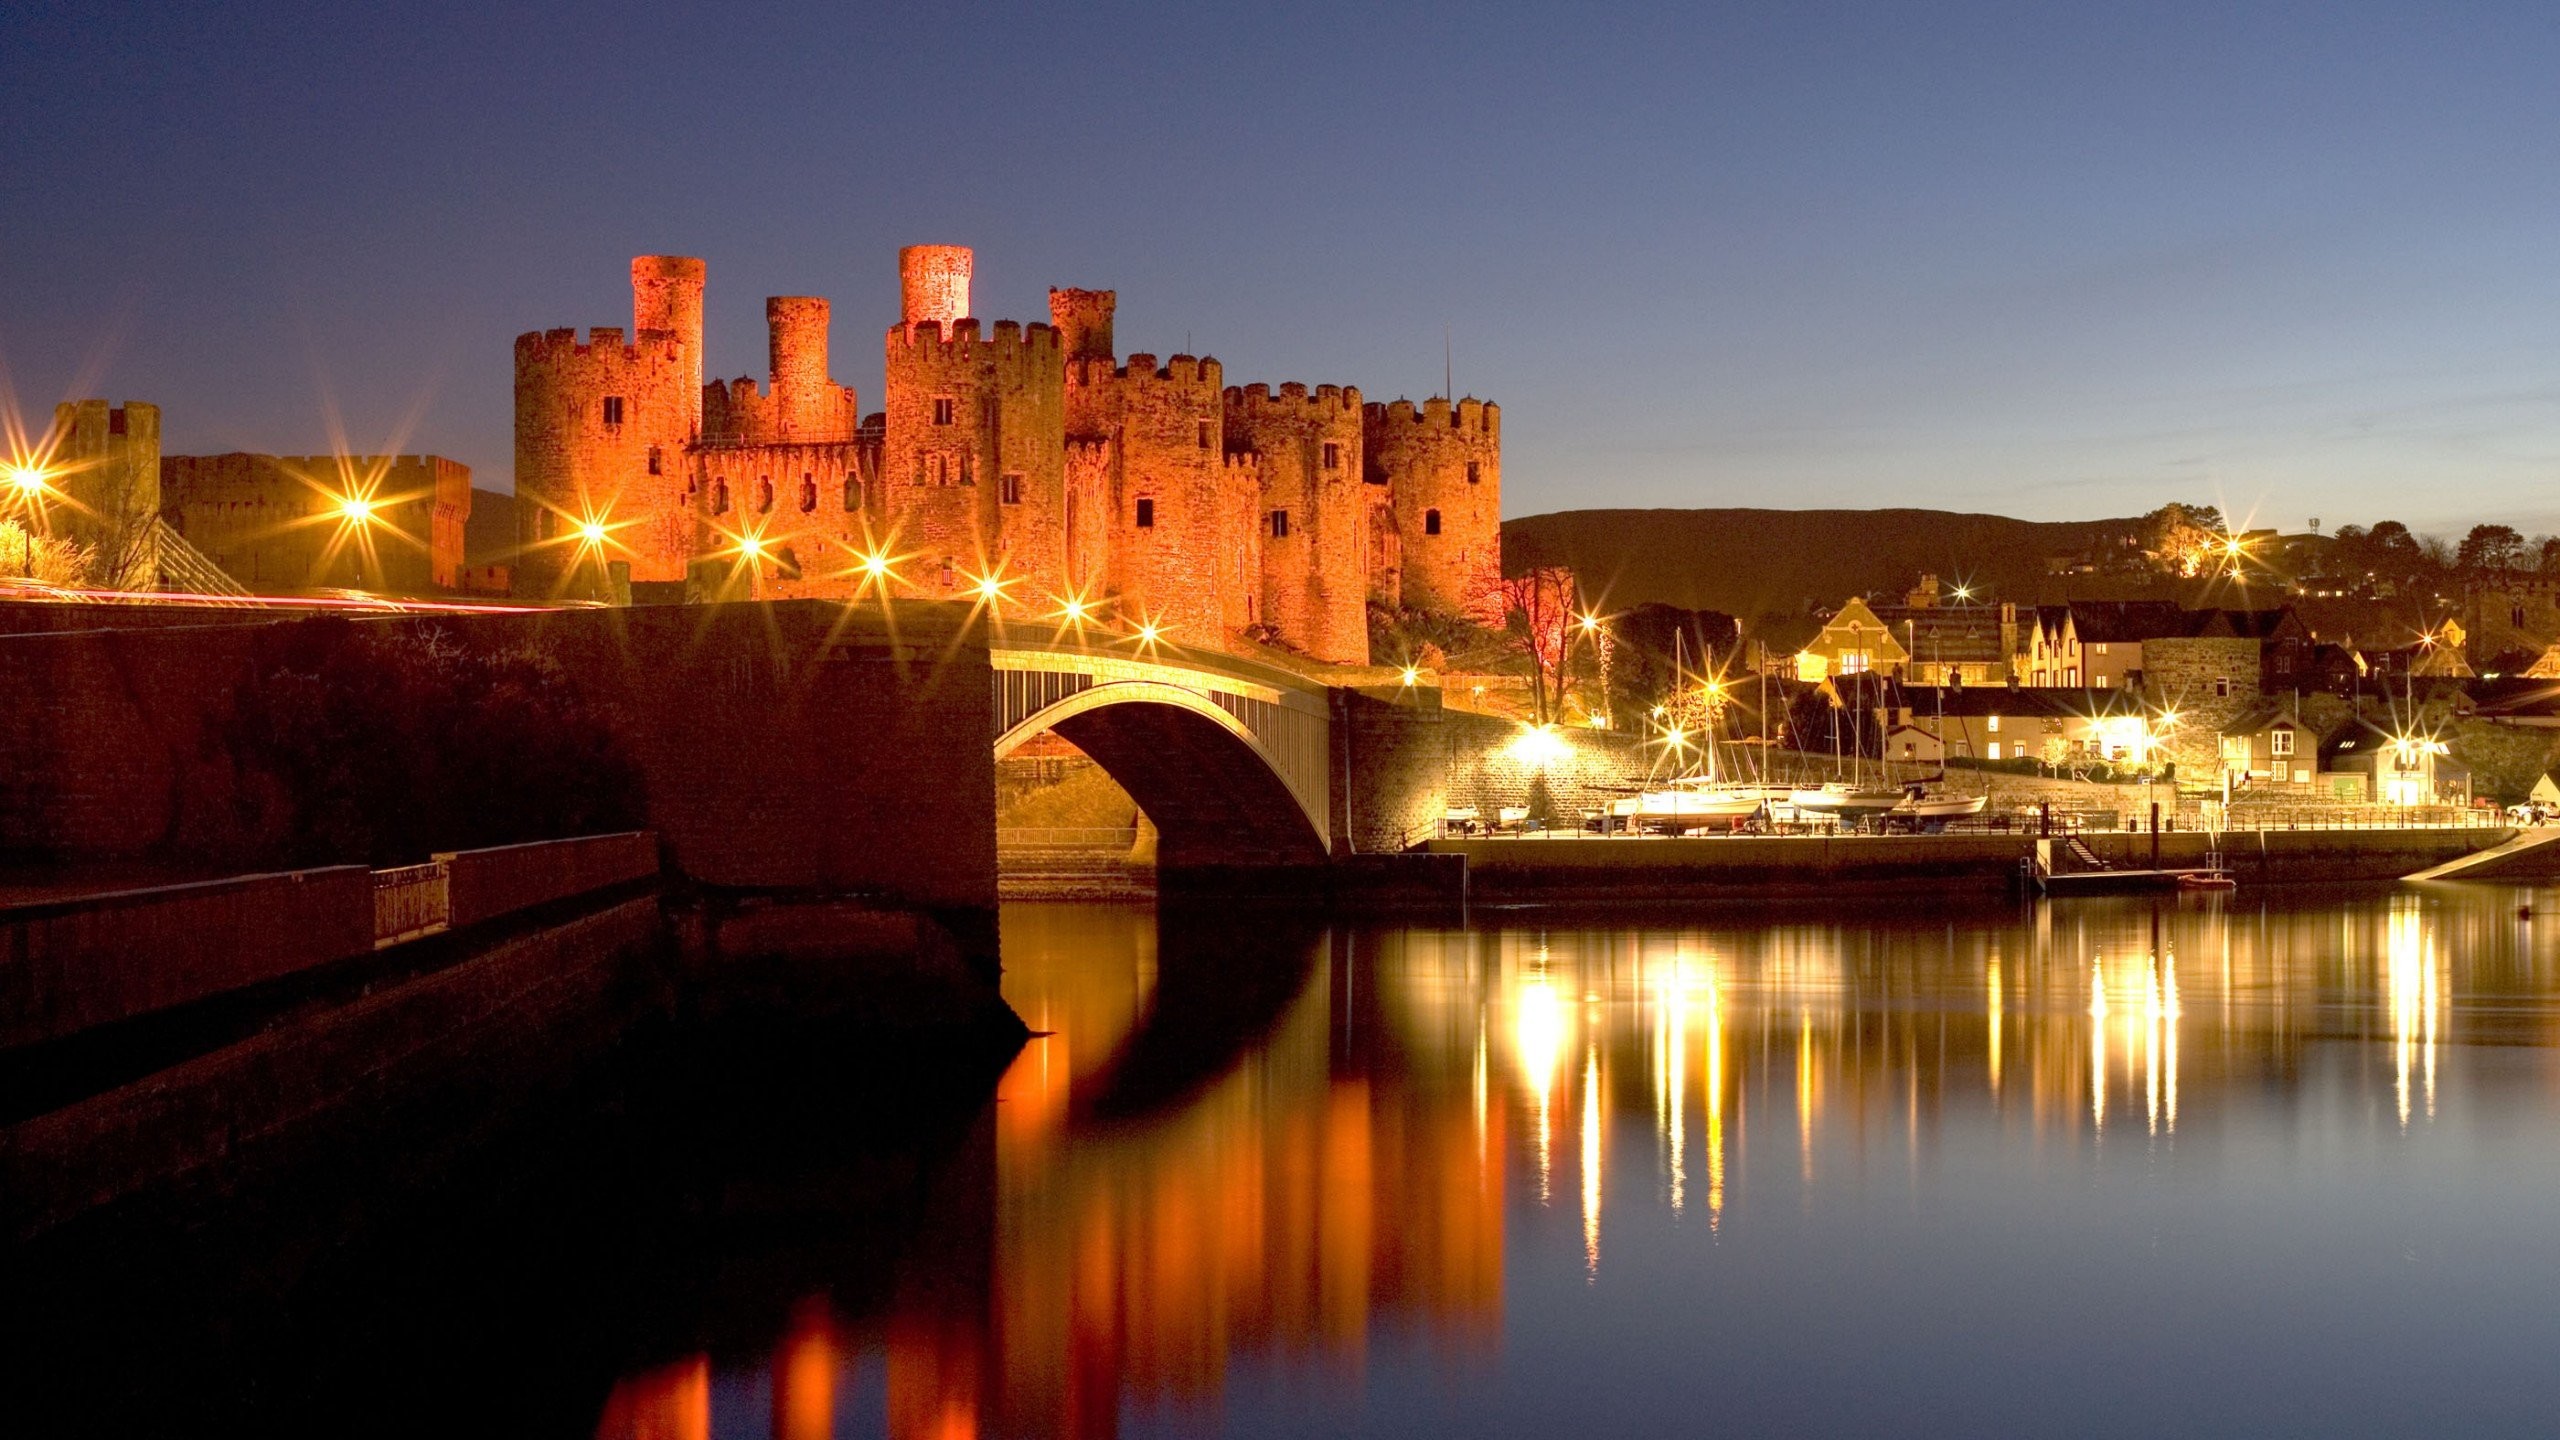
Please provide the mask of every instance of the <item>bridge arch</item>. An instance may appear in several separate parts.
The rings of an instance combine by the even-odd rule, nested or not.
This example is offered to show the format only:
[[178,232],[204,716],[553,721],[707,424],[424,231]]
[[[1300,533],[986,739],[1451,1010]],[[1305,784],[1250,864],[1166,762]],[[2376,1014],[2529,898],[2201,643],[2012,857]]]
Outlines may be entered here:
[[1128,792],[1157,829],[1159,862],[1169,868],[1315,864],[1326,856],[1324,769],[1327,726],[1320,696],[1290,694],[1190,668],[1034,654],[999,666],[997,760],[1040,733],[1055,733],[1088,756]]

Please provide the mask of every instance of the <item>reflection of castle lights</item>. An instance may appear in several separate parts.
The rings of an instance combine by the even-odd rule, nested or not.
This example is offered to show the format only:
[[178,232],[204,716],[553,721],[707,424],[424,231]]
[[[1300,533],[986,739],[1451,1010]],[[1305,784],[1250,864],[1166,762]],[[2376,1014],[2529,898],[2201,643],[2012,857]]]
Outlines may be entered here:
[[1552,1135],[1550,1101],[1564,1028],[1562,1004],[1550,979],[1540,974],[1522,984],[1514,1011],[1515,1043],[1521,1075],[1535,1098],[1538,1194],[1542,1204],[1550,1198]]
[[1581,1143],[1583,1226],[1587,1280],[1595,1281],[1599,1257],[1602,1192],[1602,1131],[1601,1084],[1598,1034],[1595,1029],[1587,1044]]

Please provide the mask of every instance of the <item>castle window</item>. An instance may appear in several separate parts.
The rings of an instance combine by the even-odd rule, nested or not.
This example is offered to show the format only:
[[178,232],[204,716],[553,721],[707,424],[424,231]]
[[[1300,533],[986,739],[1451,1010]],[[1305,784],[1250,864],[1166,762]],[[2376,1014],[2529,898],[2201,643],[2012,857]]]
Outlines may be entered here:
[[1288,510],[1284,509],[1275,509],[1270,512],[1270,533],[1275,538],[1285,538],[1290,534]]
[[1329,471],[1338,469],[1340,459],[1338,442],[1325,442],[1322,447],[1322,468]]
[[2292,729],[2284,727],[2278,727],[2270,733],[2270,755],[2277,758],[2290,757],[2294,752],[2294,733]]
[[1019,474],[1005,474],[1000,477],[1000,503],[1008,505],[1021,504],[1023,477]]
[[2230,694],[2231,684],[2229,677],[2223,676],[2216,676],[2213,682],[2213,693],[2217,698],[2226,697]]
[[1479,484],[1481,479],[1480,462],[1470,461],[1466,464],[1465,478],[1468,484]]
[[861,484],[858,478],[848,476],[843,485],[843,507],[846,512],[853,512],[859,510],[862,502]]
[[803,513],[811,513],[816,510],[818,502],[818,491],[813,475],[804,473],[801,487],[800,508]]
[[933,399],[933,424],[940,426],[947,426],[955,423],[956,413],[956,403],[954,398],[949,396],[938,396]]
[[624,397],[616,396],[603,397],[602,406],[603,423],[608,427],[618,427],[622,425],[624,417]]
[[964,486],[975,486],[974,464],[974,454],[964,453],[958,459],[958,483]]
[[770,513],[774,504],[774,489],[770,476],[760,477],[758,495],[758,513]]
[[2511,624],[2520,628],[2525,624],[2525,605],[2519,602],[2511,606]]
[[1213,422],[1205,418],[1196,422],[1197,447],[1204,450],[1213,448]]
[[1153,528],[1155,521],[1155,506],[1152,498],[1142,497],[1135,502],[1135,525],[1139,528]]
[[663,471],[662,448],[653,444],[647,450],[647,474],[654,476],[662,475]]
[[1441,534],[1441,514],[1437,509],[1425,511],[1425,535],[1436,536]]
[[919,486],[928,484],[928,458],[925,452],[917,451],[915,457],[914,478],[913,483]]
[[730,499],[729,490],[725,478],[715,479],[712,508],[714,514],[725,513],[730,509]]

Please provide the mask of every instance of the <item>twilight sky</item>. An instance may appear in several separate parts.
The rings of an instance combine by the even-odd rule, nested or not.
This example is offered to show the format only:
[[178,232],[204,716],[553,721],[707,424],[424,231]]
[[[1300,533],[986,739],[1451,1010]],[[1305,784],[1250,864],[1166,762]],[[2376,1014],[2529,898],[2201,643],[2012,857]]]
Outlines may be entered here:
[[2217,500],[2262,522],[2560,523],[2560,15],[2552,4],[1911,4],[1904,0],[1704,5],[651,5],[78,5],[13,0],[0,51],[0,355],[24,411],[77,391],[160,402],[171,453],[401,448],[450,454],[502,489],[511,466],[511,338],[528,329],[629,323],[628,257],[659,250],[708,258],[711,374],[763,373],[766,294],[831,296],[836,374],[874,408],[900,243],[976,246],[980,316],[1039,319],[1051,283],[1118,289],[1121,349],[1214,353],[1231,379],[1355,383],[1374,399],[1438,391],[1448,333],[1458,387],[1505,405],[1507,512],[1616,505],[1925,505],[2062,519],[2134,513],[2171,498]]

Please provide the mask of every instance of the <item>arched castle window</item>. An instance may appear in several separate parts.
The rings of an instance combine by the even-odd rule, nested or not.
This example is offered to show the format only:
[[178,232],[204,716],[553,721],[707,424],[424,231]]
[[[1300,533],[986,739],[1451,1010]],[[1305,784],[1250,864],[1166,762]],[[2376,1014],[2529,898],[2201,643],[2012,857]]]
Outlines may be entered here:
[[818,504],[818,490],[812,474],[804,473],[801,485],[800,508],[803,513],[814,513]]
[[861,484],[858,478],[848,475],[843,484],[843,509],[849,513],[861,509],[862,499]]
[[1440,535],[1442,529],[1440,512],[1435,509],[1425,511],[1425,534],[1435,536]]
[[715,479],[712,500],[712,510],[714,514],[726,513],[730,507],[729,488],[724,477]]
[[758,513],[770,513],[774,504],[774,489],[770,476],[760,477],[758,495]]
[[647,473],[652,476],[662,475],[663,456],[661,447],[652,444],[647,450]]

